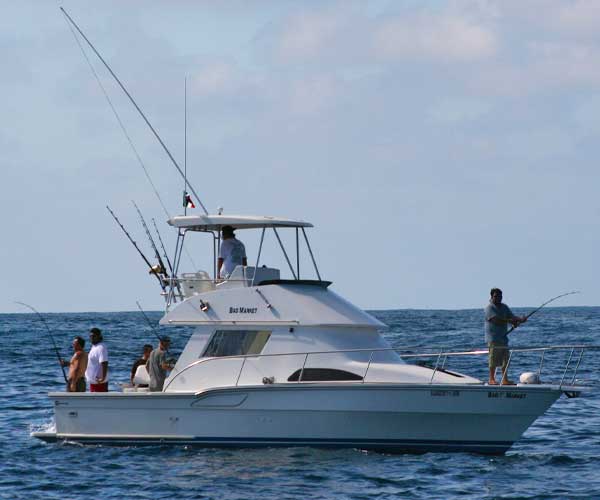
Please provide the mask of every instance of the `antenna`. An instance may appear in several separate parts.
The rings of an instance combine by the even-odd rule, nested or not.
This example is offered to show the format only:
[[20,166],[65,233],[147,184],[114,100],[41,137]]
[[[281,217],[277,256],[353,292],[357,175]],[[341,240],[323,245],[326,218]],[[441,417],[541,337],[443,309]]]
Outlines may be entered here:
[[184,79],[184,196],[183,194],[184,202],[184,215],[187,215],[186,189],[187,181],[187,75]]

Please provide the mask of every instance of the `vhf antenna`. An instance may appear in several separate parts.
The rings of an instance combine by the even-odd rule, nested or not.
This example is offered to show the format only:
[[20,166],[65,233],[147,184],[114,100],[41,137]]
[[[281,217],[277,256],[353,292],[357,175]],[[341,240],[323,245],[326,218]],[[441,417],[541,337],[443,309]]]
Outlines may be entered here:
[[183,194],[184,202],[184,215],[187,215],[187,199],[186,194],[187,178],[187,75],[184,79],[184,196]]

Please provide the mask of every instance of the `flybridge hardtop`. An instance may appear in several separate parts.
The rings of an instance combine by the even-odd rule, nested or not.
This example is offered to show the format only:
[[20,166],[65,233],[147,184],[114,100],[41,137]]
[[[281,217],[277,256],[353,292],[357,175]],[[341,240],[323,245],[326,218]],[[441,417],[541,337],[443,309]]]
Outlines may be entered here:
[[238,229],[275,228],[279,227],[300,228],[314,227],[311,223],[303,221],[271,216],[263,216],[225,215],[219,214],[217,215],[185,215],[173,217],[166,222],[170,225],[176,228],[199,231],[219,231],[225,226],[231,226]]

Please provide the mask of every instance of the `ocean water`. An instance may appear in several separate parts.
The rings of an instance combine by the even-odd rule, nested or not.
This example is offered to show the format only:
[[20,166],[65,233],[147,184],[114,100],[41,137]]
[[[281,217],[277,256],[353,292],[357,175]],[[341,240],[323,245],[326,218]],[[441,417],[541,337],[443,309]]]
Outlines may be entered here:
[[[600,396],[598,390],[600,367],[598,352],[588,352],[584,357],[577,377],[596,388],[588,395],[575,399],[561,398],[505,455],[492,457],[466,453],[452,454],[393,455],[357,450],[328,450],[308,448],[244,449],[204,449],[185,447],[116,447],[46,444],[29,436],[31,431],[50,427],[52,420],[52,408],[46,392],[63,389],[64,384],[46,329],[34,314],[0,314],[0,499],[189,499],[193,498],[226,499],[384,499],[388,498],[443,499],[517,498],[524,499],[571,498],[600,498]],[[481,310],[442,311],[424,310],[373,311],[372,313],[391,327],[384,334],[395,347],[410,346],[413,351],[483,347]],[[103,329],[109,350],[112,382],[127,381],[130,367],[145,342],[154,343],[151,330],[138,312],[115,313],[44,314],[64,357],[69,355],[71,338],[80,333],[85,339],[91,325]],[[546,308],[512,334],[512,346],[600,344],[600,307],[586,308]],[[448,366],[478,377],[486,377],[486,358],[453,359]],[[568,351],[545,357],[543,380],[560,380]],[[520,372],[538,368],[539,356],[522,355],[513,359],[512,378],[516,378]],[[175,352],[182,350],[190,330],[185,328],[169,329]],[[159,320],[161,313],[149,313],[152,320]]]

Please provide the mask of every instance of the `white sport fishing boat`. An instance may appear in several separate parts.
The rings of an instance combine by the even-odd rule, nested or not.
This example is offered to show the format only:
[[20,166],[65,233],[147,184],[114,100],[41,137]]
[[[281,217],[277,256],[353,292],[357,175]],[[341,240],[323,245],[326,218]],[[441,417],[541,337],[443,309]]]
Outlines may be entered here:
[[[125,445],[167,443],[206,446],[328,446],[395,451],[469,451],[495,454],[504,453],[561,395],[576,396],[585,388],[563,383],[550,384],[521,384],[514,386],[490,386],[473,377],[445,369],[445,359],[457,355],[483,354],[481,352],[435,353],[436,365],[431,367],[408,364],[379,333],[386,326],[329,289],[330,282],[322,280],[306,234],[307,222],[263,216],[192,215],[175,217],[167,222],[179,230],[177,263],[188,232],[211,233],[213,253],[218,246],[221,227],[228,225],[240,230],[257,229],[263,231],[255,266],[237,266],[229,278],[221,282],[203,271],[170,279],[166,295],[167,311],[160,323],[165,326],[184,325],[196,327],[160,393],[135,388],[105,393],[49,393],[55,409],[55,431],[32,434],[46,441],[66,440],[82,443]],[[273,230],[290,269],[290,279],[281,279],[279,269],[261,266],[260,257],[266,230]],[[316,279],[301,279],[300,258],[301,239],[311,258]],[[286,228],[295,232],[296,261],[294,266],[278,232]]]
[[[379,332],[386,326],[329,289],[331,283],[322,279],[306,234],[307,222],[264,216],[209,215],[204,208],[205,214],[173,217],[167,222],[177,230],[178,237],[172,271],[169,277],[162,262],[153,268],[164,291],[166,310],[161,325],[187,325],[195,328],[161,392],[130,388],[104,393],[49,393],[54,406],[54,430],[32,434],[45,441],[65,440],[81,443],[125,445],[167,443],[206,446],[327,446],[393,451],[469,451],[495,454],[504,452],[563,394],[578,396],[584,387],[573,385],[584,346],[580,350],[578,365],[568,373],[572,381],[565,383],[574,348],[559,383],[549,384],[532,383],[513,386],[488,386],[479,379],[446,369],[446,360],[458,356],[486,355],[487,351],[421,353],[420,357],[433,357],[433,367],[407,363],[416,356],[394,350]],[[218,280],[216,251],[223,226],[231,226],[240,231],[261,230],[261,237],[254,266],[238,266],[226,280]],[[187,234],[209,234],[213,260],[212,278],[206,271],[179,274],[179,265]],[[266,231],[273,231],[290,271],[284,279],[279,269],[261,265],[261,254]],[[115,74],[63,8],[64,15],[104,64],[143,117],[194,195],[190,183],[152,126]],[[283,230],[292,231],[295,239],[294,265],[278,233]],[[305,279],[305,269],[300,269],[301,246],[313,268],[313,279]],[[540,382],[535,375],[527,380]]]

